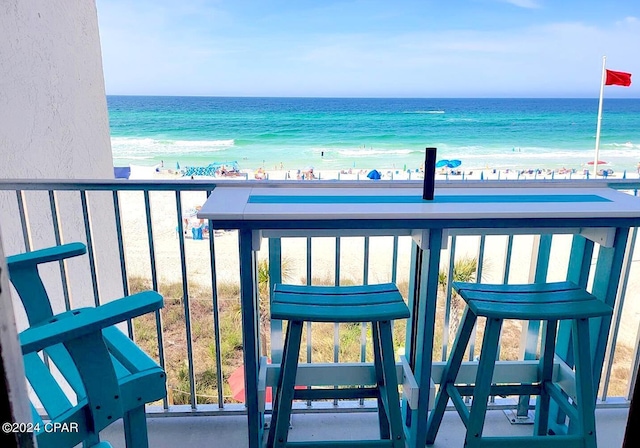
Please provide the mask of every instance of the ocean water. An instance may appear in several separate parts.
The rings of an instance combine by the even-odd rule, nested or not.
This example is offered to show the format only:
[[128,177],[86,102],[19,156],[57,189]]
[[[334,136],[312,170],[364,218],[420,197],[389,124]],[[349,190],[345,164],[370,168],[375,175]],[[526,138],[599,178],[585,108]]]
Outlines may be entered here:
[[[598,99],[360,99],[108,96],[114,166],[163,164],[167,167],[204,166],[214,162],[237,161],[241,168],[296,169],[312,166],[316,169],[379,168],[418,168],[424,160],[424,147],[438,147],[438,159],[459,159],[465,169],[483,168],[514,169],[539,168],[580,168],[594,159]],[[604,99],[600,156],[614,171],[635,170],[640,160],[640,99]]]

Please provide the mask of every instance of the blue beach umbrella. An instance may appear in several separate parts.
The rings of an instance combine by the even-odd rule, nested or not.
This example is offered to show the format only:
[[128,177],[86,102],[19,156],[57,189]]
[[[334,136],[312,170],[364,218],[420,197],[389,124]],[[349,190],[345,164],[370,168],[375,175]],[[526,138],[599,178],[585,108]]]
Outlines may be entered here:
[[445,168],[443,167],[450,168],[455,168],[461,165],[461,161],[456,159],[452,160],[443,159],[443,160],[438,161],[435,166],[437,168]]
[[382,177],[381,176],[380,172],[374,169],[367,174],[367,177],[372,180],[378,180]]

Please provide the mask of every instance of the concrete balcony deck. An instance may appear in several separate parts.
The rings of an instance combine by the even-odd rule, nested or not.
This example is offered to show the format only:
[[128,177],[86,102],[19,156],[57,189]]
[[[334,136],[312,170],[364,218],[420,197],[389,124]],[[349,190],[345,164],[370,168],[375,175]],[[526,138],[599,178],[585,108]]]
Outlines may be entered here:
[[[247,435],[246,416],[232,416],[148,418],[150,447],[157,448],[191,447],[228,448],[244,448],[248,446]],[[313,440],[341,440],[377,438],[377,414],[373,412],[353,412],[349,413],[323,413],[293,414],[290,441]],[[620,447],[623,441],[628,409],[598,409],[596,413],[597,425],[598,446],[602,448]],[[436,448],[447,448],[462,447],[464,439],[464,427],[456,413],[448,410],[445,415],[436,443],[432,446]],[[531,435],[533,425],[511,425],[501,410],[493,410],[488,413],[485,428],[485,435]],[[121,420],[102,432],[103,440],[109,440],[115,448],[125,448],[122,430]]]

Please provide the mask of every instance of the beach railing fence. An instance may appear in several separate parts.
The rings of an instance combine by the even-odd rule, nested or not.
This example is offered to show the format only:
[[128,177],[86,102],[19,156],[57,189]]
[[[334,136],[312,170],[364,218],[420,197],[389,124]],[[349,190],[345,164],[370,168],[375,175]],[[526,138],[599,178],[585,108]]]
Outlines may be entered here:
[[[88,254],[83,263],[90,274],[89,299],[95,306],[117,297],[105,297],[100,285],[113,281],[105,278],[99,254],[109,243],[116,252],[115,266],[107,266],[119,274],[120,292],[125,295],[145,286],[165,294],[169,305],[145,321],[128,322],[124,330],[155,357],[168,374],[170,394],[151,415],[192,415],[194,409],[205,415],[244,412],[239,393],[228,384],[241,370],[241,347],[238,293],[237,236],[232,232],[221,234],[213,230],[212,222],[197,223],[209,230],[203,240],[189,239],[187,229],[197,217],[184,209],[203,202],[217,184],[207,181],[30,181],[0,180],[1,227],[7,254],[33,250],[44,246],[80,240],[87,244]],[[271,238],[261,252],[264,287],[260,293],[264,348],[277,362],[282,341],[281,324],[268,318],[269,284],[275,281],[312,284],[363,284],[393,281],[406,291],[409,280],[410,236],[376,237],[332,237]],[[509,283],[522,283],[540,280],[564,280],[569,264],[571,235],[486,234],[468,231],[458,234],[452,231],[440,270],[441,296],[433,358],[437,362],[445,361],[456,327],[461,305],[451,289],[451,279]],[[628,406],[640,360],[640,333],[635,312],[640,303],[640,252],[636,228],[632,229],[628,242],[598,396],[598,406]],[[320,328],[307,326],[305,348],[307,362],[370,361],[366,343],[370,336],[367,327],[330,324],[332,328]],[[515,322],[504,326],[501,358],[506,359],[532,359],[536,357],[539,330],[535,322],[525,326]],[[50,278],[60,296],[59,310],[80,306],[76,292],[83,290],[70,280],[68,264],[78,261],[62,262]],[[607,185],[637,197],[640,181],[613,180],[609,181],[569,181],[578,188]],[[476,357],[483,329],[479,324],[469,350],[469,361]],[[111,220],[94,220],[92,211],[97,207],[109,207]],[[399,348],[404,343],[404,325],[398,324],[394,331]],[[107,228],[114,234],[111,242],[97,242]],[[492,399],[493,407],[514,407],[515,403]],[[356,403],[347,410],[366,409]],[[509,182],[500,180],[501,189]]]

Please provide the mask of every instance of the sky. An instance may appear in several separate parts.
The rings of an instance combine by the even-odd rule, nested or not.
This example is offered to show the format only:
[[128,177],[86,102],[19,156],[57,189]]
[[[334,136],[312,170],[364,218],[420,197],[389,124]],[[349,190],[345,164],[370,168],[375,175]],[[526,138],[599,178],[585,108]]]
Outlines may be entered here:
[[96,0],[107,95],[277,96],[302,97],[599,97],[602,71],[602,56],[607,55],[607,68],[634,74],[632,87],[606,86],[605,98],[640,98],[640,0],[235,0]]

